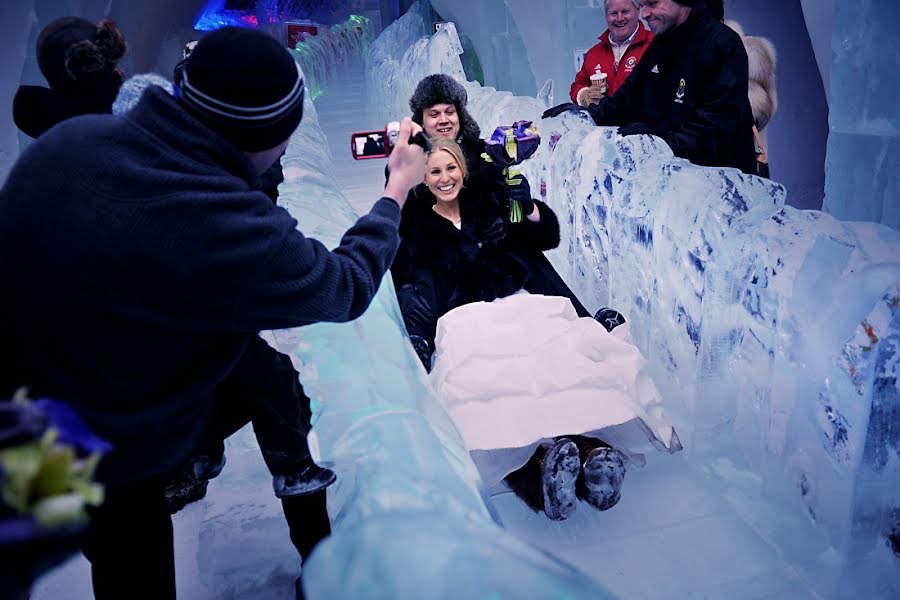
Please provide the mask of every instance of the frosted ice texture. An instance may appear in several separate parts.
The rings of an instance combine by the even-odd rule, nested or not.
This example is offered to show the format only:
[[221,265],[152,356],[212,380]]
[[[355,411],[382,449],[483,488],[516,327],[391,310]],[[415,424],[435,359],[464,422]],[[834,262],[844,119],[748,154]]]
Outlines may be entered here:
[[[539,122],[542,100],[518,97],[462,81],[469,92],[468,108],[486,135],[496,126],[525,118],[538,121],[545,144],[524,167],[532,187],[559,215],[563,242],[549,257],[590,311],[610,305],[628,316],[636,342],[649,360],[657,387],[683,421],[675,423],[692,455],[702,464],[733,456],[759,474],[758,493],[790,510],[806,510],[836,551],[835,585],[869,585],[871,590],[900,589],[896,570],[882,568],[890,530],[897,526],[900,491],[900,386],[897,377],[900,347],[900,233],[876,223],[845,223],[819,211],[800,211],[784,205],[784,187],[731,169],[701,168],[675,157],[662,140],[648,136],[619,138],[611,128],[596,128],[585,116],[570,115]],[[455,28],[448,27],[437,34],[402,43],[396,37],[369,60],[370,82],[392,82],[384,94],[394,114],[408,114],[407,100],[421,76],[441,71],[462,79]],[[791,541],[773,525],[759,524],[764,534],[784,550],[788,563],[804,563],[809,557],[790,555]],[[895,135],[897,104],[880,104],[880,135]],[[885,141],[877,158],[885,176],[893,141]],[[411,19],[387,35],[420,31]],[[856,114],[847,107],[831,121],[840,123]],[[897,196],[890,182],[881,191]]]
[[28,0],[4,6],[2,14],[5,25],[0,45],[4,58],[0,66],[0,87],[3,91],[0,101],[0,113],[5,116],[0,126],[0,187],[4,182],[19,154],[19,130],[11,118],[13,102],[16,89],[20,83],[27,50],[26,46],[33,19],[33,0]]
[[900,42],[895,25],[900,17],[900,4],[894,0],[867,0],[856,3],[836,2],[832,46],[831,85],[829,123],[830,131],[826,161],[826,181],[823,211],[841,219],[879,222],[900,230],[900,79],[896,76],[900,68]]
[[[856,559],[848,544],[854,536],[868,540],[868,551],[883,543],[892,508],[900,505],[900,449],[896,371],[900,294],[900,234],[885,227],[868,223],[844,223],[822,213],[784,207],[782,187],[729,169],[704,169],[674,158],[666,146],[656,138],[618,138],[610,128],[593,128],[565,133],[578,116],[544,124],[544,135],[563,134],[554,151],[526,171],[561,217],[564,239],[570,242],[552,257],[590,309],[609,304],[624,313],[632,324],[634,338],[653,366],[662,397],[680,402],[684,422],[678,431],[693,431],[684,444],[705,458],[738,453],[762,476],[760,491],[791,506],[799,498],[847,562]],[[864,493],[858,488],[862,479],[870,481]]]
[[351,0],[330,0],[326,3],[319,0],[257,0],[255,10],[258,23],[273,23],[293,19],[310,19],[322,23],[332,23],[334,15],[345,15],[351,12]]
[[407,13],[388,27],[373,43],[367,56],[367,76],[370,95],[381,112],[380,117],[387,121],[396,120],[409,114],[409,99],[419,81],[431,73],[444,73],[452,76],[467,89],[469,110],[481,126],[485,136],[497,126],[504,124],[503,119],[510,114],[520,115],[524,119],[538,120],[541,114],[553,101],[552,82],[545,83],[537,98],[514,96],[509,92],[498,91],[467,80],[459,56],[463,50],[455,25],[450,23],[435,34],[431,35],[431,20],[434,14],[428,3],[419,1],[410,8]]
[[[354,15],[344,23],[329,27],[321,26],[319,34],[297,44],[292,53],[303,70],[307,94],[314,100],[324,93],[328,83],[334,80],[348,64],[361,60],[367,51],[371,38],[371,28],[369,19]],[[112,108],[113,114],[123,114],[136,105],[147,86],[156,85],[163,88],[169,93],[173,93],[173,84],[163,76],[153,73],[136,75],[126,80],[119,92]]]
[[[333,535],[319,546],[304,569],[306,595],[319,598],[512,597],[608,598],[608,594],[587,576],[513,538],[493,521],[482,497],[479,477],[456,429],[437,400],[407,339],[390,276],[384,279],[375,300],[363,316],[350,324],[321,324],[273,333],[278,348],[294,356],[305,390],[313,400],[316,419],[312,446],[321,464],[331,466],[340,477],[330,490],[329,509],[333,516]],[[304,233],[333,248],[356,217],[338,190],[328,144],[318,124],[314,105],[307,99],[304,118],[283,159],[286,182],[280,187],[280,203],[296,216]]]
[[426,64],[420,66],[411,62],[407,64],[401,65],[406,50],[416,44],[423,46],[422,40],[430,34],[432,21],[434,14],[428,2],[416,1],[404,15],[389,25],[370,46],[366,59],[366,72],[369,94],[374,105],[382,111],[378,116],[387,123],[409,113],[408,100],[417,82],[422,77],[416,78],[419,73],[440,72],[427,70],[432,67],[427,62],[427,57],[411,54],[410,58],[425,58]]
[[321,26],[318,35],[309,37],[304,41],[298,42],[293,52],[305,75],[308,94],[315,100],[326,90],[328,82],[334,80],[349,63],[360,60],[368,50],[371,39],[371,25],[369,19],[359,16],[353,16],[345,22],[331,27]]

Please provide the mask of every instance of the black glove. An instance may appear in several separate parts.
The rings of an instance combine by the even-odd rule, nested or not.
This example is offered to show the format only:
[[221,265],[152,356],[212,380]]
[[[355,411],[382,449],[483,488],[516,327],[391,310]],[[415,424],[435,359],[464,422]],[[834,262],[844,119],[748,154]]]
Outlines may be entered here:
[[654,133],[646,123],[636,122],[619,127],[618,132],[619,136],[642,135],[653,135]]
[[427,331],[433,327],[437,320],[432,307],[421,292],[416,288],[415,284],[410,283],[402,286],[397,292],[398,301],[405,324],[408,330],[418,331],[423,330]]
[[484,224],[476,234],[477,243],[474,248],[466,248],[473,253],[466,252],[467,258],[470,261],[475,259],[479,249],[486,248],[494,248],[506,238],[507,230],[506,218],[498,217],[488,223]]
[[528,216],[533,212],[535,205],[532,196],[529,182],[524,176],[520,176],[512,180],[506,179],[504,183],[507,195],[510,201],[518,201],[521,209],[523,218]]
[[566,112],[577,112],[586,110],[586,108],[574,103],[565,103],[550,108],[544,111],[541,118],[546,119],[556,117]]
[[433,352],[427,340],[421,336],[412,334],[410,334],[409,338],[417,356],[420,360],[425,368],[426,372],[430,372],[432,365],[432,356]]

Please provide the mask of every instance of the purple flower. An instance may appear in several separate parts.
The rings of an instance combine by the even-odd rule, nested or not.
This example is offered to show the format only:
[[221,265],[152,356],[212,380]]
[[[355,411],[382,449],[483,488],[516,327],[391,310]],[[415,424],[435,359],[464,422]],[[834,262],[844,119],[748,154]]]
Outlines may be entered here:
[[[516,165],[529,158],[537,151],[541,140],[540,136],[532,126],[532,121],[518,121],[510,126],[503,126],[496,128],[491,136],[486,142],[486,152],[493,162],[503,169]],[[510,134],[514,138],[515,150],[512,156],[507,148],[507,139]]]
[[47,427],[47,416],[38,408],[28,404],[20,404],[7,401],[0,401],[0,449],[29,442],[42,436]]
[[112,444],[96,436],[80,416],[69,406],[59,401],[47,398],[41,398],[34,402],[34,406],[41,410],[47,415],[50,425],[57,429],[59,433],[58,442],[71,445],[77,450],[79,455],[87,455],[94,452],[107,453],[112,449]]

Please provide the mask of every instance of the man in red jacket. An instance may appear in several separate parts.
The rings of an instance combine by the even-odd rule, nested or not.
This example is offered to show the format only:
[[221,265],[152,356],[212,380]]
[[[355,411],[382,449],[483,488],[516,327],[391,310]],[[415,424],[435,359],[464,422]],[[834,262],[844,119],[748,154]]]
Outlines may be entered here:
[[[612,95],[636,67],[643,53],[653,38],[653,34],[642,26],[640,19],[640,0],[605,0],[603,7],[609,29],[599,38],[600,42],[589,50],[582,66],[570,88],[570,96],[572,100],[582,106],[598,102],[605,94]],[[607,75],[605,86],[591,86],[591,77],[599,69]]]

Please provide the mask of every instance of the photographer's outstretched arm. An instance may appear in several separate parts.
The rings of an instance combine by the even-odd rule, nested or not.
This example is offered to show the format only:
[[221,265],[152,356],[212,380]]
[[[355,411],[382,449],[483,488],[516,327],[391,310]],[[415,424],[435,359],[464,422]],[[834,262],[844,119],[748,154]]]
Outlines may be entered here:
[[389,173],[389,178],[383,195],[395,201],[402,210],[410,189],[424,181],[426,157],[424,148],[420,145],[409,142],[412,137],[422,133],[423,129],[409,118],[405,118],[400,123],[400,135],[392,151],[388,165]]

